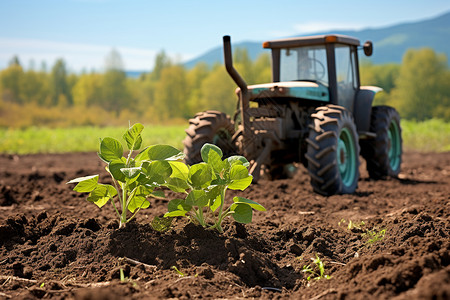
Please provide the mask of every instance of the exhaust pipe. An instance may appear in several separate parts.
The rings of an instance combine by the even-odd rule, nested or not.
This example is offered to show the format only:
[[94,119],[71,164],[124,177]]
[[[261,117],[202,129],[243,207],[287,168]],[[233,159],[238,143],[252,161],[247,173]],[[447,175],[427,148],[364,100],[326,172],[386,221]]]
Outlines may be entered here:
[[233,66],[231,45],[230,36],[226,35],[227,36],[223,36],[224,59],[226,69],[230,76],[238,86],[241,90],[243,92],[247,92],[247,85],[243,78],[240,75]]

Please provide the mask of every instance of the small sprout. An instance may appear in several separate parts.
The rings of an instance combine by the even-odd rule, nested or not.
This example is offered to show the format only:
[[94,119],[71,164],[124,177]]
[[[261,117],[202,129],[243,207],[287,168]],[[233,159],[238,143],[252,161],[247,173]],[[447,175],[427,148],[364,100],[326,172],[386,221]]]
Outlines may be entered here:
[[45,284],[45,282],[43,282],[40,284],[40,288],[44,288]]
[[316,258],[311,258],[311,261],[312,259],[314,264],[312,267],[310,264],[306,265],[303,266],[303,268],[302,272],[310,274],[307,278],[308,282],[312,279],[319,280],[325,278],[325,279],[329,279],[331,278],[329,275],[325,274],[325,269],[324,264],[320,259],[318,255],[316,253]]
[[119,269],[120,277],[120,281],[123,282],[127,282],[128,278],[126,276],[125,278],[124,272],[122,268]]
[[173,269],[180,277],[184,277],[186,275],[180,271],[176,266],[172,266],[171,269]]
[[350,230],[355,229],[359,230],[363,230],[364,225],[365,227],[365,222],[363,221],[356,223],[351,220],[348,221],[348,225],[347,222],[345,219],[341,219],[338,223],[338,226],[342,226],[346,224],[347,224],[347,229]]
[[131,279],[125,276],[124,271],[121,267],[119,270],[120,281],[123,283],[132,283],[132,286],[136,288],[138,287],[137,283],[135,282]]
[[383,240],[384,237],[386,232],[386,229],[381,229],[383,230],[378,231],[375,229],[371,229],[373,230],[368,230],[364,233],[360,235],[364,238],[367,238],[366,245],[368,247],[369,247],[378,242],[382,240]]

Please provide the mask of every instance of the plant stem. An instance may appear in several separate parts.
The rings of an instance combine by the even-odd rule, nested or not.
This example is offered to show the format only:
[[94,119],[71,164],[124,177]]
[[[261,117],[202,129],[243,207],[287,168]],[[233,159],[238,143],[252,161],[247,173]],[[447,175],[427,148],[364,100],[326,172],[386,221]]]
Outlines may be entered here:
[[203,208],[201,207],[199,207],[199,215],[198,215],[200,220],[199,220],[201,225],[204,227],[206,226],[206,221],[205,223],[203,212]]
[[[113,178],[112,177],[112,181],[114,185],[117,192],[117,193],[119,200],[119,204],[122,205],[122,201],[121,196],[119,192],[120,190],[118,189],[116,180]],[[120,219],[120,214],[116,206],[115,205],[114,199],[112,197],[111,201],[116,213],[117,213],[117,214]]]
[[119,228],[122,228],[125,224],[127,220],[126,221],[127,209],[127,194],[128,186],[125,182],[122,191],[122,215],[120,219]]
[[224,186],[221,192],[221,194],[220,196],[222,201],[221,202],[221,206],[220,204],[219,210],[218,219],[215,225],[215,227],[221,234],[223,231],[221,224],[223,220],[223,208],[225,200],[225,192],[227,188],[227,186]]

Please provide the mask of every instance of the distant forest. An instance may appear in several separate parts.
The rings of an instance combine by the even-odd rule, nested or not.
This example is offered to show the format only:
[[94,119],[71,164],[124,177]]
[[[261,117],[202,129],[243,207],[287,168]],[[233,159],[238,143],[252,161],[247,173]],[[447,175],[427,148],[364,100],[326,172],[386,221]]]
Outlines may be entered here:
[[[125,125],[130,121],[150,124],[184,121],[200,111],[211,109],[232,113],[236,106],[235,85],[226,72],[223,65],[217,64],[211,67],[201,62],[189,69],[180,64],[175,63],[162,51],[157,55],[153,71],[142,75],[138,78],[126,78],[121,57],[117,51],[112,50],[105,59],[105,71],[101,73],[95,72],[77,74],[68,72],[64,60],[58,59],[50,70],[24,69],[18,57],[12,58],[7,68],[0,71],[0,127],[23,128],[32,126],[61,127],[92,125],[102,126],[109,125]],[[402,64],[390,64],[376,65],[363,61],[360,67],[362,85],[375,85],[383,88],[384,92],[376,96],[375,104],[386,104],[396,107],[404,119],[421,121],[434,118],[450,121],[450,72],[445,55],[435,53],[431,48],[409,50],[404,54]],[[237,48],[234,52],[234,62],[237,69],[249,84],[271,82],[270,56],[264,53],[255,60],[251,60],[246,50]]]

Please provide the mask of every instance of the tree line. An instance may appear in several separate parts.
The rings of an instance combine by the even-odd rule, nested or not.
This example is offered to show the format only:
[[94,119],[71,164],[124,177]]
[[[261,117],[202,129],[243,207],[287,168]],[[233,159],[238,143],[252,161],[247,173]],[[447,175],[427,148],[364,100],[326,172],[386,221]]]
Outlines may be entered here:
[[[130,78],[126,76],[120,55],[116,50],[112,50],[105,59],[105,72],[84,72],[77,74],[69,72],[63,59],[58,59],[49,71],[45,70],[24,69],[18,57],[12,58],[8,67],[0,71],[0,127],[55,126],[101,125],[121,125],[129,120],[147,123],[155,123],[171,120],[186,120],[198,112],[212,108],[232,114],[236,106],[235,85],[220,63],[210,67],[201,62],[191,69],[187,69],[182,65],[173,61],[162,51],[156,56],[153,70],[136,78]],[[401,64],[374,65],[366,61],[361,62],[361,81],[363,85],[375,85],[383,88],[384,92],[376,98],[376,104],[387,104],[396,107],[404,118],[420,121],[435,118],[450,120],[450,72],[445,55],[435,53],[431,48],[407,50]],[[271,78],[270,56],[265,53],[252,61],[245,49],[236,49],[234,55],[234,65],[249,84],[270,82]]]

